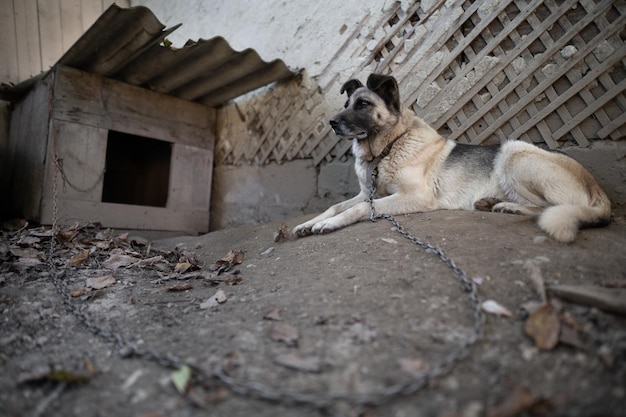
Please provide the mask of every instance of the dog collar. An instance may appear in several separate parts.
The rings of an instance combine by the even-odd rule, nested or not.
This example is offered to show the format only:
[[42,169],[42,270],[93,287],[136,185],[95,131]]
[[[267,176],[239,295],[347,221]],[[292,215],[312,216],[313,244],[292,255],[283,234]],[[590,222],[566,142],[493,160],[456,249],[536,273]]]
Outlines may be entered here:
[[375,157],[372,161],[370,161],[367,169],[367,173],[366,184],[368,189],[371,189],[374,184],[374,180],[377,176],[378,172],[377,168],[380,162],[387,156],[388,156],[397,138],[396,138],[385,147],[379,155]]

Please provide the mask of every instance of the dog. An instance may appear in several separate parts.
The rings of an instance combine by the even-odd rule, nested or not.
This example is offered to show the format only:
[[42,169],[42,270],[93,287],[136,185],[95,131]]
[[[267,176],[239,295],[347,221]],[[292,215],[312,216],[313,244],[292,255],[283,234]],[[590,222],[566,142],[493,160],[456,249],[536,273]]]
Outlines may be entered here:
[[610,223],[611,211],[610,201],[591,174],[575,160],[559,152],[545,150],[520,140],[509,140],[494,146],[475,146],[457,143],[440,135],[401,102],[397,82],[391,75],[370,74],[365,87],[358,79],[349,80],[342,87],[340,93],[347,93],[348,99],[343,110],[330,120],[330,124],[337,137],[351,139],[360,191],[357,196],[334,205],[318,216],[295,227],[292,231],[295,236],[328,233],[368,218],[370,210],[369,196],[372,184],[371,173],[376,168],[375,188],[379,196],[373,202],[377,212],[394,215],[449,209],[471,210],[478,209],[527,215],[537,219],[538,226],[557,241],[570,242],[575,239],[580,228],[602,226]]

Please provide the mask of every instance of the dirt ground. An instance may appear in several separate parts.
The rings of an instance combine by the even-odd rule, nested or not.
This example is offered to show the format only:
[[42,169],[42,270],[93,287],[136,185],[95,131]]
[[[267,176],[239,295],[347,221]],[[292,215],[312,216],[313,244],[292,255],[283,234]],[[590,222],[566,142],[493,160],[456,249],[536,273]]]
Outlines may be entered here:
[[[626,409],[626,314],[602,310],[602,301],[612,297],[624,306],[626,282],[626,211],[618,210],[610,227],[582,231],[574,244],[560,244],[546,237],[529,218],[505,214],[447,211],[400,216],[399,220],[409,232],[441,248],[477,285],[480,301],[493,300],[511,315],[484,313],[484,336],[448,374],[432,378],[419,392],[392,398],[378,406],[353,404],[349,399],[374,400],[387,388],[413,382],[422,372],[434,369],[472,333],[473,311],[467,296],[449,268],[434,254],[406,241],[386,220],[359,223],[331,234],[274,242],[281,223],[236,228],[194,237],[182,237],[153,241],[88,225],[65,225],[53,257],[54,269],[47,262],[50,232],[42,227],[19,229],[21,224],[5,223],[0,244],[0,415],[5,416],[287,416],[578,416],[623,416]],[[94,326],[110,329],[143,348],[174,354],[199,366],[189,375],[134,356],[94,333],[69,312],[53,283],[55,273],[64,271],[61,288],[66,301],[86,314]],[[204,375],[216,369],[278,401],[255,399]],[[555,285],[591,286],[598,299],[570,301],[553,296]],[[350,398],[317,406],[284,401],[303,395],[321,404],[331,395],[345,395]],[[235,255],[219,263],[232,250],[243,251],[243,261]],[[542,302],[541,284],[548,288],[548,301]],[[289,229],[304,219],[287,220]]]

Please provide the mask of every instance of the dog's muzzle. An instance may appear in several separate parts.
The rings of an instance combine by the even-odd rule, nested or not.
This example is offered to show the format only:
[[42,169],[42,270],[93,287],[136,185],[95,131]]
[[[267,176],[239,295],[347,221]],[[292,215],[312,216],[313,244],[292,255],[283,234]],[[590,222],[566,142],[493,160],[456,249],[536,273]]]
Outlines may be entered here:
[[347,127],[345,122],[340,118],[336,117],[329,121],[331,127],[336,135],[343,138],[353,139],[365,139],[368,133],[362,130],[358,131],[353,131]]

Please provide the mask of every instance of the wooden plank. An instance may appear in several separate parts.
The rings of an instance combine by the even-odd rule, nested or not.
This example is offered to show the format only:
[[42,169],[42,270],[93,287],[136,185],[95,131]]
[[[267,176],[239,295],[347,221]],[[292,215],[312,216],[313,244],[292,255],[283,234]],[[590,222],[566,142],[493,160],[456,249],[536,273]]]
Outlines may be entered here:
[[[48,140],[46,178],[44,196],[52,198],[53,178],[57,174],[59,188],[58,197],[64,199],[95,201],[101,201],[105,167],[105,162],[108,130],[84,125],[55,120],[51,120]],[[63,172],[58,172],[54,160],[57,156],[61,159]]]
[[626,111],[598,131],[598,136],[600,139],[604,139],[608,137],[612,132],[620,128],[621,126],[626,125]]
[[[209,225],[209,210],[179,210],[173,211],[168,208],[85,201],[78,200],[60,199],[58,203],[59,220],[61,224],[79,221],[85,222],[92,221],[98,221],[105,227],[128,229],[174,231],[192,233],[197,234],[207,232]],[[45,198],[42,202],[42,214],[39,220],[42,224],[51,224],[53,219],[53,199]]]
[[142,136],[177,143],[181,143],[206,149],[213,149],[215,138],[215,110],[205,106],[101,77],[100,76],[61,66],[56,69],[57,74],[52,111],[53,118]]
[[[503,123],[522,109],[525,105],[536,97],[540,93],[550,86],[570,68],[575,65],[589,53],[596,46],[596,42],[591,41],[584,48],[580,50],[572,57],[568,61],[569,66],[561,68],[543,81],[533,90],[534,94],[525,97],[521,100],[499,119],[497,123]],[[532,62],[526,69],[527,72],[534,72],[552,55],[568,43],[571,38],[575,36],[577,32],[572,31],[559,39],[550,50],[542,54],[543,59],[538,59]],[[524,77],[520,76],[517,80],[513,80],[486,104],[485,107],[492,106],[500,100],[504,99],[512,90],[517,85],[522,82]],[[586,16],[582,19],[573,27],[576,31],[580,30],[588,24],[606,9],[610,5],[611,1],[607,0],[593,13]],[[613,22],[609,33],[605,32],[599,34],[595,37],[602,38],[612,35],[620,29],[626,16],[622,16]],[[489,126],[489,131],[483,132],[484,135],[488,135],[500,126]],[[472,143],[482,143],[483,136],[479,136],[472,141]]]
[[[506,66],[510,64],[514,58],[515,59],[535,41],[541,32],[551,25],[555,23],[559,16],[566,12],[570,8],[573,3],[571,1],[560,6],[558,12],[554,13],[542,23],[542,27],[536,29],[533,34],[525,37],[523,42],[517,44],[515,48],[507,53],[506,59],[501,58],[497,64],[483,76],[483,80],[473,85],[464,95],[464,99],[458,101],[451,106],[447,111],[440,115],[438,120],[434,123],[434,127],[438,129],[442,124],[462,107],[467,100],[483,88],[485,84]],[[480,117],[482,113],[489,111],[501,100],[505,99],[525,78],[525,74],[530,72],[534,72],[537,68],[550,58],[551,54],[547,50],[527,68],[525,73],[520,75],[514,79],[510,81],[504,89],[481,108],[481,112],[478,112],[467,120],[467,124],[472,124]],[[512,22],[508,31],[502,31],[498,37],[494,38],[494,43],[500,43],[503,39],[503,32],[506,36],[519,25],[521,21],[519,18],[523,14],[519,14]],[[563,46],[574,34],[563,36],[556,45]],[[472,143],[480,143],[484,140],[473,140]],[[467,65],[466,72],[470,70],[473,65]],[[476,57],[484,57],[483,51]],[[447,85],[445,90],[449,90],[451,86]],[[524,18],[528,17],[528,13],[524,13]],[[588,15],[587,17],[589,22],[592,20]],[[556,53],[556,46],[555,49],[552,53]],[[450,138],[455,139],[454,135]]]
[[[482,80],[478,81],[467,91],[447,111],[440,115],[433,125],[434,129],[439,129],[447,119],[465,105],[470,98],[483,88],[488,81],[510,63],[514,59],[536,39],[543,28],[539,28],[524,38],[525,39],[506,55],[500,58],[496,64],[488,72],[483,75]],[[433,107],[437,106],[443,95],[455,89],[459,83],[464,82],[465,78],[470,72],[474,70],[475,66],[492,51],[495,46],[499,44],[543,2],[539,0],[535,0],[517,15],[510,25],[511,26],[505,28],[495,37],[493,42],[481,50],[477,55],[477,61],[472,65],[467,65],[461,72],[456,74],[453,80],[433,98],[429,104],[425,106],[424,112],[427,113],[434,111]],[[560,13],[564,13],[574,4],[576,0],[570,0],[559,8]],[[552,14],[543,24],[547,27],[548,25],[553,23],[557,16]]]
[[[16,25],[15,18],[14,1],[5,1],[0,9],[0,39],[3,39],[0,43],[0,57],[3,57],[0,61],[0,82],[11,83],[18,83],[20,81],[18,62],[18,55],[16,35]],[[22,2],[17,1],[18,4]]]
[[17,56],[19,71],[19,77],[20,81],[25,80],[42,72],[43,70],[41,58],[41,48],[39,34],[39,25],[37,8],[37,4],[35,0],[15,1],[15,15],[17,51]]
[[[606,92],[592,103],[588,103],[582,110],[573,117],[562,127],[553,133],[554,138],[558,140],[560,138],[593,114],[607,103],[626,90],[626,80],[623,80],[612,89]],[[626,48],[622,48],[621,52],[626,53]]]
[[39,22],[41,49],[42,67],[45,72],[50,68],[60,59],[64,52],[62,39],[63,35],[63,30],[61,20],[61,9],[60,0],[37,0],[39,16]]
[[[423,93],[440,74],[445,71],[460,54],[474,42],[484,29],[501,13],[505,10],[512,0],[500,1],[498,7],[488,16],[481,20],[479,24],[475,26],[469,34],[463,36],[463,38],[447,55],[414,92],[410,93],[407,97],[409,103],[413,103],[419,95]],[[450,30],[434,46],[434,52],[440,51],[447,41],[458,32],[458,28],[469,19],[473,16],[476,11],[482,2],[474,2],[465,12],[456,25],[450,27],[454,30],[451,34]],[[479,59],[484,57],[482,54]]]
[[[542,109],[538,116],[544,119],[547,115],[561,106],[582,88],[587,85],[601,73],[605,71],[617,62],[619,62],[622,54],[626,53],[626,46],[619,49],[612,58],[606,60],[599,66],[592,69],[577,83],[573,85],[566,91],[560,94],[558,98]],[[513,133],[520,135],[530,129],[535,122],[534,120],[530,120],[523,125]],[[626,83],[626,80],[619,84],[622,85]]]
[[180,210],[204,210],[208,213],[210,204],[211,186],[213,166],[213,149],[205,149],[179,144],[174,144],[172,151],[170,170],[170,181],[168,197],[166,208]]
[[37,83],[29,95],[22,101],[17,103],[12,115],[9,143],[9,193],[10,197],[8,200],[14,215],[19,215],[31,220],[38,220],[43,190],[44,169],[46,160],[49,102],[52,74]]

